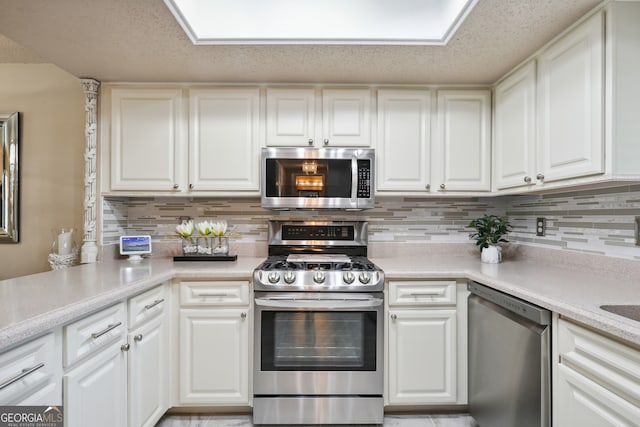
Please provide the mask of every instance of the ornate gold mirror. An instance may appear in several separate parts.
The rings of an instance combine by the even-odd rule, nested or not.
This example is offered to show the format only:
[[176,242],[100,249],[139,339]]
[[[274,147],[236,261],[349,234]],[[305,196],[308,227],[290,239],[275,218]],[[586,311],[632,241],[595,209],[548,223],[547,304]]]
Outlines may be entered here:
[[19,155],[19,113],[14,112],[12,113],[0,113],[0,243],[16,243],[20,240],[18,234],[19,212],[19,165],[18,161]]

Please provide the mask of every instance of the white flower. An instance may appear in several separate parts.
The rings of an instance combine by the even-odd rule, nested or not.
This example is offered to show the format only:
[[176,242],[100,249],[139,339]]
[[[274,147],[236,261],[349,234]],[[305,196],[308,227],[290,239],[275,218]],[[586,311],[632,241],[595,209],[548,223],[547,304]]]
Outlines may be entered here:
[[224,236],[227,230],[227,223],[224,219],[220,221],[212,222],[211,225],[212,232],[213,236],[218,237]]
[[176,226],[176,231],[180,236],[185,237],[189,237],[193,234],[194,230],[194,228],[193,221],[189,220],[185,220],[181,224]]
[[201,236],[207,236],[212,233],[213,223],[205,220],[195,225],[198,231]]

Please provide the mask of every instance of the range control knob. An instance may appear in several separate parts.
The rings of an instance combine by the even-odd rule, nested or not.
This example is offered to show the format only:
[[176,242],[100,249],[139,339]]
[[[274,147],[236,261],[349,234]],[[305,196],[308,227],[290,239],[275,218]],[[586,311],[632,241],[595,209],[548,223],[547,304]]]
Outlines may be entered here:
[[275,284],[280,280],[280,275],[278,272],[272,271],[273,272],[269,272],[267,277],[270,283]]
[[316,271],[313,275],[313,281],[316,283],[320,284],[324,282],[325,280],[325,276],[324,272],[320,271]]
[[347,284],[352,284],[355,280],[355,276],[353,272],[345,272],[343,275],[343,281]]
[[368,284],[370,282],[371,278],[371,274],[366,272],[362,272],[359,276],[359,281],[364,284]]
[[284,275],[284,281],[288,284],[290,284],[294,282],[296,278],[295,273],[291,271],[287,271]]

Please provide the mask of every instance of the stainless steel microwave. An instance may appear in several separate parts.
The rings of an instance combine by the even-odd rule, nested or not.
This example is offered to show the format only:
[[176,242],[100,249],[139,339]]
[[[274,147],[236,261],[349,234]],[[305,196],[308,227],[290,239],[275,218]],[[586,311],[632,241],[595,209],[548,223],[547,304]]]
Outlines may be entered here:
[[272,209],[345,209],[360,210],[374,207],[374,174],[375,154],[373,149],[325,148],[318,149],[310,148],[288,148],[272,147],[262,149],[261,162],[261,182],[262,194],[261,201],[262,207]]

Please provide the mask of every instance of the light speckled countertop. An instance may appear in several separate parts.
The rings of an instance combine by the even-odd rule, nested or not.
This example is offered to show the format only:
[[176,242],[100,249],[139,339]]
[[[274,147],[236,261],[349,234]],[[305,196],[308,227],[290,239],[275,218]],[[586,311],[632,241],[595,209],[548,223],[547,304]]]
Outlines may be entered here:
[[[142,292],[164,281],[174,278],[218,278],[250,279],[253,269],[263,261],[264,257],[245,257],[235,262],[185,262],[175,263],[170,259],[148,259],[137,265],[122,261],[84,265],[62,270],[32,275],[0,282],[0,350],[45,332],[54,327],[66,324],[82,316]],[[476,255],[467,252],[459,255],[431,253],[427,256],[418,253],[412,256],[389,255],[379,251],[371,254],[371,259],[384,270],[388,279],[466,278],[483,283],[640,346],[640,323],[602,310],[600,304],[640,304],[640,277],[636,269],[618,274],[599,274],[573,267],[551,267],[540,259],[512,261],[508,260],[498,265],[482,264]]]

